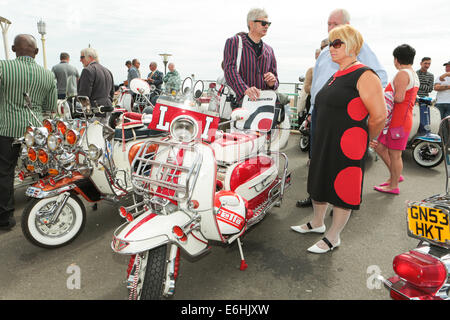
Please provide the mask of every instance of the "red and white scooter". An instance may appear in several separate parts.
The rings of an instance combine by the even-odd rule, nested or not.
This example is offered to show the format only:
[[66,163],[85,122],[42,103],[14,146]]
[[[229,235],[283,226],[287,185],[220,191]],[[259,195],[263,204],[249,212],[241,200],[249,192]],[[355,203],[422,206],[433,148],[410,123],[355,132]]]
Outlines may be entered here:
[[[246,268],[240,239],[250,227],[262,220],[272,207],[281,203],[285,189],[290,183],[290,174],[287,169],[288,160],[286,155],[270,149],[270,137],[276,97],[274,92],[263,92],[258,102],[244,101],[243,108],[233,111],[232,119],[243,125],[243,132],[225,133],[217,130],[219,125],[218,113],[202,111],[200,95],[195,94],[188,98],[160,98],[155,107],[149,128],[156,130],[169,130],[169,138],[147,141],[158,146],[155,154],[145,155],[147,143],[143,144],[132,165],[132,182],[136,192],[145,198],[142,202],[127,208],[120,207],[121,214],[129,220],[115,231],[111,245],[115,252],[131,256],[127,272],[131,299],[158,299],[173,295],[180,262],[180,251],[192,257],[201,255],[211,249],[211,240],[227,244],[237,242],[241,257],[241,271]],[[283,159],[283,166],[279,167],[279,159]]]

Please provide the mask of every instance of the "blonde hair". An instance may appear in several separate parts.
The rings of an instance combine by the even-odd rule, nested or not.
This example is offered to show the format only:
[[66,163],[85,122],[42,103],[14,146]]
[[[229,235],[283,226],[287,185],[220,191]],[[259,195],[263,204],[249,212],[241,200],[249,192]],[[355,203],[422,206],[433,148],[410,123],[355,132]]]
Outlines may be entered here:
[[350,52],[354,52],[357,57],[363,45],[364,41],[362,36],[360,32],[349,24],[344,25],[338,26],[332,29],[329,33],[329,39],[330,43],[335,40],[338,39],[342,40],[346,46],[346,54],[350,56]]

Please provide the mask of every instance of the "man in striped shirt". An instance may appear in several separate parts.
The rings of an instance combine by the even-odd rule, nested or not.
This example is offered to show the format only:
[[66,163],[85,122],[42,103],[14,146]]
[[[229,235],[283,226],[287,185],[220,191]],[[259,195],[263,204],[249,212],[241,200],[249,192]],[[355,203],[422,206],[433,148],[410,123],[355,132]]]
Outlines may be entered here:
[[422,97],[428,97],[429,93],[434,90],[433,89],[434,82],[434,78],[433,74],[429,73],[428,70],[431,64],[431,58],[427,57],[424,57],[421,62],[420,64],[421,68],[418,70],[416,72],[418,76],[420,83],[419,92],[418,90],[417,96]]
[[279,85],[277,73],[277,65],[273,49],[261,40],[267,33],[270,24],[267,13],[262,9],[251,9],[247,16],[248,33],[240,33],[242,40],[242,53],[240,66],[237,66],[237,58],[239,47],[239,42],[238,35],[227,39],[224,50],[224,71],[225,79],[237,95],[236,99],[239,103],[246,94],[253,100],[257,100],[260,90],[277,89]]
[[[428,71],[431,64],[431,57],[423,57],[420,64],[421,68],[418,70],[416,72],[418,76],[420,84],[419,89],[417,95],[419,97],[428,97],[430,92],[433,91],[434,81],[434,75]],[[428,105],[424,104],[419,104],[420,114],[420,121],[418,131],[419,134],[423,134],[427,132],[423,124],[427,122]]]
[[56,111],[57,103],[57,91],[56,82],[53,74],[50,70],[46,70],[37,64],[34,59],[38,51],[35,39],[32,35],[20,34],[15,39],[12,49],[16,54],[16,60],[0,60],[0,187],[0,230],[9,230],[15,225],[14,212],[14,175],[20,148],[18,144],[12,145],[14,138],[22,137],[28,125],[41,126],[25,105],[24,92],[29,95],[32,105],[33,113],[42,121],[42,111]]

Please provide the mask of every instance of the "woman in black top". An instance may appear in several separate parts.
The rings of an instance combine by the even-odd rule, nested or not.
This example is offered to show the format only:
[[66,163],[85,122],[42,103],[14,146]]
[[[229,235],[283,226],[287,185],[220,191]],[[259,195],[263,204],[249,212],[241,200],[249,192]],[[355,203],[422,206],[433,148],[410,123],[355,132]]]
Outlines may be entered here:
[[364,162],[369,140],[376,138],[384,126],[386,114],[386,110],[381,82],[374,71],[360,63],[356,58],[363,44],[362,35],[348,24],[334,28],[329,34],[330,44],[330,53],[333,61],[339,64],[339,70],[330,78],[317,95],[315,106],[317,112],[315,136],[315,143],[312,151],[308,179],[308,192],[313,200],[314,216],[312,220],[304,225],[290,227],[301,234],[310,232],[325,233],[324,219],[328,204],[333,204],[333,222],[325,237],[307,250],[316,253],[324,253],[340,245],[340,234],[346,224],[353,209],[359,209],[361,201],[364,170]]

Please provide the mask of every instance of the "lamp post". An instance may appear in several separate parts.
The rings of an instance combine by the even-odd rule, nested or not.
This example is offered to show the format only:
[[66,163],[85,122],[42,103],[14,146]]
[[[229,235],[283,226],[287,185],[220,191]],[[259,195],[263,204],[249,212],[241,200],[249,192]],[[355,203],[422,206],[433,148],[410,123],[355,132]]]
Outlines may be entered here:
[[166,74],[166,70],[168,69],[166,69],[168,61],[168,57],[172,55],[171,54],[165,53],[161,54],[158,55],[162,56],[164,65],[165,66],[165,70],[164,74]]
[[45,48],[45,40],[44,36],[46,33],[46,26],[45,22],[41,19],[37,24],[39,34],[41,34],[41,38],[43,50],[43,58],[44,68],[47,69],[46,53]]
[[5,59],[9,59],[8,49],[8,45],[7,32],[9,27],[11,23],[12,22],[3,17],[0,17],[0,24],[2,31],[4,46],[5,55]]

